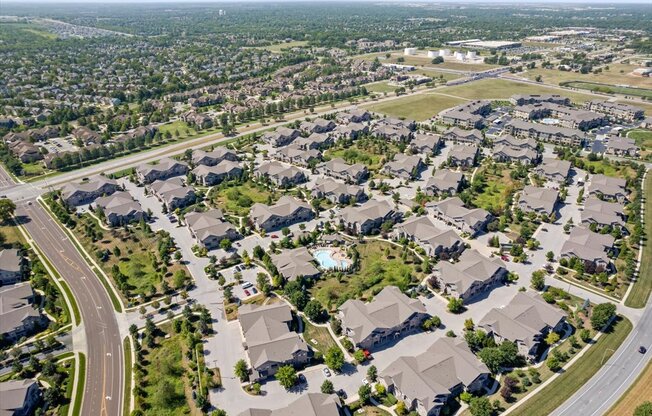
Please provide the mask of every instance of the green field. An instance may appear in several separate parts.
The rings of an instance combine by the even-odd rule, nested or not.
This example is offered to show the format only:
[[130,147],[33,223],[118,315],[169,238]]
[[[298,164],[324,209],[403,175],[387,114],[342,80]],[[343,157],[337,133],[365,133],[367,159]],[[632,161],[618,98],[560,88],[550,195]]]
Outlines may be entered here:
[[652,149],[652,130],[637,129],[635,130],[631,130],[627,133],[627,137],[634,139],[636,143],[642,149],[640,150],[645,150]]
[[644,225],[643,250],[642,258],[648,261],[641,261],[638,279],[634,284],[628,296],[625,300],[625,305],[629,307],[638,308],[644,308],[652,291],[652,264],[649,260],[652,256],[652,244],[650,244],[650,239],[652,235],[652,175],[648,172],[645,184],[645,195]]
[[[365,105],[363,107],[371,111],[380,113],[395,117],[402,117],[416,120],[417,121],[424,121],[436,115],[443,110],[460,104],[466,101],[462,98],[458,98],[450,97],[433,93],[417,94],[391,100],[385,102]],[[443,88],[438,90],[443,92]]]
[[537,68],[525,71],[519,75],[534,81],[540,74],[543,82],[551,84],[559,84],[572,81],[621,85],[626,85],[636,87],[641,87],[652,88],[652,79],[628,74],[638,67],[637,65],[619,64],[611,63],[608,70],[604,66],[602,72],[596,74],[590,73],[586,74],[582,74],[578,72],[562,71],[555,69],[551,69]]
[[648,99],[652,99],[652,90],[650,89],[639,88],[619,86],[607,84],[579,81],[562,82],[560,85],[567,87],[588,90],[594,92],[613,94],[621,94],[631,96],[642,97]]
[[477,207],[482,208],[498,216],[508,208],[509,197],[517,190],[523,187],[522,182],[513,180],[510,176],[510,169],[503,165],[495,165],[495,170],[491,168],[485,167],[480,168],[476,174],[476,179],[484,177],[486,183],[479,191],[474,193],[473,204]]
[[380,81],[382,82],[377,82],[364,85],[364,86],[369,92],[384,93],[392,93],[399,87],[390,85],[385,81]]
[[216,206],[226,213],[242,217],[248,216],[251,206],[255,203],[262,203],[275,202],[281,196],[276,193],[272,193],[262,185],[257,185],[252,182],[247,182],[231,186],[216,188],[210,193],[209,198]]
[[376,240],[369,240],[356,246],[360,256],[360,269],[350,274],[344,274],[339,277],[330,274],[318,281],[311,289],[311,294],[329,309],[333,309],[348,299],[367,299],[387,285],[396,285],[404,290],[410,285],[420,281],[424,277],[423,273],[416,271],[415,265],[420,265],[420,261],[413,254],[409,253],[404,261],[401,257],[402,248],[387,242]]
[[[307,319],[303,318],[304,331],[303,333],[304,339],[312,348],[317,350],[324,354],[333,346],[338,346],[326,327],[318,327],[307,321]],[[316,343],[312,341],[313,339]]]
[[631,331],[633,326],[629,320],[622,318],[607,332],[603,334],[594,346],[589,348],[587,352],[550,384],[540,391],[511,413],[516,416],[541,416],[550,414],[588,381],[616,351]]
[[516,94],[559,94],[569,97],[573,102],[581,103],[597,98],[589,94],[578,93],[570,91],[561,91],[557,88],[548,87],[544,85],[538,85],[502,79],[486,79],[461,85],[440,88],[436,91],[459,97],[469,99],[507,99]]

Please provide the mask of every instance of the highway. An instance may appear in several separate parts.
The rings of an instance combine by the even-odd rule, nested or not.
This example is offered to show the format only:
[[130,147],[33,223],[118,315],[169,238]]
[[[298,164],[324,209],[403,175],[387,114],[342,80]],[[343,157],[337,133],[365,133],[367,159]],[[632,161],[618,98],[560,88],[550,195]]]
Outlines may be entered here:
[[[69,286],[80,309],[84,333],[80,343],[75,342],[75,350],[86,353],[86,373],[81,415],[118,416],[122,414],[124,366],[123,349],[117,319],[110,299],[99,279],[89,267],[59,225],[40,204],[31,198],[17,201],[16,218],[22,224],[37,246]],[[12,186],[7,181],[13,182],[8,174],[0,167],[0,194],[4,195],[7,188]]]

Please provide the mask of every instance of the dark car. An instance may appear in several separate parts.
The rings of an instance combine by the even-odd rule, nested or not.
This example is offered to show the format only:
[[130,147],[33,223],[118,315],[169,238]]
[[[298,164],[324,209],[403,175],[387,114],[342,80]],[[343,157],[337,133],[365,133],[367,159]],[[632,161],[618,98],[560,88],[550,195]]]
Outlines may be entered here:
[[647,350],[644,346],[640,346],[638,350],[640,352],[638,353],[644,354],[648,351]]
[[347,399],[348,396],[347,396],[346,392],[342,389],[341,389],[337,391],[337,395],[343,399]]
[[299,383],[302,384],[306,383],[306,379],[304,375],[303,374],[299,374],[298,377]]

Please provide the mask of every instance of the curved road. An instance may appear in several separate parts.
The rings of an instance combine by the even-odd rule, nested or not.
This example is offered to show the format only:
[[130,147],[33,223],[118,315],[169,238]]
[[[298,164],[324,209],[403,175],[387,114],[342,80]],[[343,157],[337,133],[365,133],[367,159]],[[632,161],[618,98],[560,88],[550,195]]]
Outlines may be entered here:
[[[118,416],[122,414],[124,366],[122,342],[114,309],[105,288],[58,224],[41,205],[34,200],[26,198],[17,202],[16,217],[30,235],[36,245],[50,262],[70,288],[79,307],[82,319],[82,327],[73,328],[74,350],[86,353],[86,368],[81,415]],[[0,167],[0,195],[4,195],[12,178]],[[83,334],[75,334],[83,329]]]

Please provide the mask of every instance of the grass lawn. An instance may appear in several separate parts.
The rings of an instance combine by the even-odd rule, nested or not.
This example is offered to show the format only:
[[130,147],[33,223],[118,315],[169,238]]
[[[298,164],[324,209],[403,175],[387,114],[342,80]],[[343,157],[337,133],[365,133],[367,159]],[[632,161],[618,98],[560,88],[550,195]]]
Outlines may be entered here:
[[520,74],[519,75],[534,81],[537,75],[542,75],[543,82],[556,84],[573,81],[590,82],[618,85],[627,85],[637,87],[645,87],[650,88],[652,81],[648,78],[632,75],[628,75],[635,69],[639,67],[635,65],[621,64],[609,64],[609,70],[603,69],[602,73],[595,74],[591,73],[587,74],[583,74],[576,72],[560,71],[556,69],[552,69],[536,68]]
[[385,81],[379,81],[381,82],[376,82],[368,84],[365,84],[364,87],[370,92],[383,93],[387,92],[388,93],[392,93],[399,87],[390,85]]
[[[359,163],[367,166],[369,170],[376,171],[381,168],[386,157],[382,150],[374,147],[375,146],[367,146],[363,147],[360,143],[355,143],[354,145],[348,148],[330,149],[325,152],[325,156],[330,159],[337,158],[342,158],[348,163]],[[390,144],[383,142],[389,145],[388,153],[396,153],[397,149]]]
[[437,78],[443,77],[444,80],[448,81],[456,79],[463,77],[463,74],[452,73],[439,71],[435,69],[427,68],[416,69],[416,73],[431,77],[434,79],[439,79]]
[[[167,281],[170,287],[174,287],[173,276],[177,271],[182,271],[189,275],[185,266],[174,261],[164,269],[160,267],[160,260],[157,255],[159,242],[164,238],[158,233],[147,234],[138,226],[130,226],[127,232],[122,228],[116,228],[109,231],[101,229],[96,220],[88,215],[84,215],[77,221],[77,225],[73,231],[91,257],[95,256],[98,251],[108,250],[110,254],[105,261],[96,260],[106,274],[115,279],[113,275],[113,266],[117,265],[121,273],[126,276],[126,287],[119,291],[126,300],[131,301],[140,296],[147,297],[151,295],[151,289],[155,288],[157,293],[161,293],[163,280]],[[116,246],[120,251],[117,256],[114,251]],[[92,235],[98,240],[93,242]],[[119,289],[119,282],[114,282]],[[87,233],[87,229],[93,231]]]
[[632,329],[632,323],[625,318],[620,318],[608,333],[603,334],[594,346],[589,348],[586,353],[555,380],[510,414],[517,416],[545,415],[550,414],[570,397],[590,379],[614,353],[625,339]]
[[[388,115],[388,116],[409,118],[418,121],[424,121],[436,115],[443,110],[464,103],[464,99],[445,96],[433,93],[421,94],[407,96],[384,102],[366,105],[362,106],[369,110]],[[444,91],[443,88],[437,91]]]
[[648,259],[641,262],[638,279],[633,285],[628,297],[625,300],[625,305],[634,308],[644,308],[652,290],[652,265],[649,259],[652,258],[652,246],[650,243],[650,236],[652,236],[652,175],[648,174],[646,178],[644,194],[646,203],[644,213],[644,235],[643,250],[642,259]]
[[131,339],[128,335],[123,341],[124,361],[125,376],[124,391],[123,410],[123,414],[126,415],[130,413],[131,397],[132,385],[131,387],[132,379],[133,364],[132,360]]
[[30,163],[23,163],[22,166],[23,171],[23,175],[27,177],[35,176],[39,176],[45,173],[46,169],[41,161]]
[[621,164],[617,164],[613,162],[608,159],[603,159],[594,161],[590,161],[587,159],[584,160],[585,165],[585,169],[589,169],[590,166],[592,166],[595,173],[601,173],[607,176],[622,178],[629,178],[633,179],[636,178],[636,171],[627,165]]
[[83,395],[86,378],[86,356],[82,353],[78,353],[77,364],[79,367],[79,372],[78,376],[77,387],[75,394],[75,400],[72,405],[73,407],[72,414],[75,415],[81,414],[81,408],[83,399]]
[[424,274],[416,270],[415,266],[421,263],[410,251],[404,261],[401,257],[402,248],[384,241],[374,240],[369,240],[356,245],[359,256],[360,265],[357,271],[350,274],[343,274],[339,277],[334,274],[328,274],[314,285],[311,290],[313,296],[329,309],[333,309],[348,299],[359,299],[364,300],[368,299],[387,285],[395,285],[404,290],[411,284],[417,283],[423,279]]
[[[185,137],[189,135],[191,136],[196,134],[196,131],[192,128],[185,122],[181,120],[177,120],[168,124],[164,124],[159,127],[159,131],[163,134],[170,132],[174,138],[175,134],[175,131],[178,131],[180,136],[178,137]],[[186,134],[186,128],[189,132],[189,134]]]
[[337,345],[327,328],[315,326],[303,318],[304,331],[303,334],[305,341],[310,344],[310,346],[324,354],[327,352],[330,347]]
[[633,415],[635,408],[647,400],[652,400],[652,360],[647,365],[642,374],[638,377],[636,381],[609,411],[608,416]]
[[652,89],[648,89],[635,87],[630,87],[618,86],[611,84],[606,84],[581,81],[571,81],[561,84],[564,86],[598,92],[614,94],[621,94],[629,96],[634,96],[648,98],[652,98]]
[[505,166],[496,164],[496,170],[486,167],[481,168],[476,174],[476,179],[480,173],[486,178],[485,185],[480,192],[473,196],[473,204],[478,207],[486,210],[495,214],[499,214],[508,208],[508,197],[516,190],[522,188],[523,182],[513,180],[510,176],[510,169]]
[[271,202],[275,202],[281,195],[271,192],[261,185],[257,185],[252,182],[247,182],[231,186],[227,186],[223,188],[216,188],[208,195],[213,204],[220,208],[226,213],[238,216],[243,217],[248,215],[251,207],[254,203],[263,203],[267,204],[271,198]]
[[4,238],[4,245],[8,247],[14,243],[26,244],[27,243],[24,238],[22,233],[19,230],[17,226],[12,223],[10,224],[4,223],[0,223],[0,233]]
[[640,129],[634,129],[627,132],[627,137],[634,139],[637,145],[643,150],[652,149],[652,131],[648,130]]

